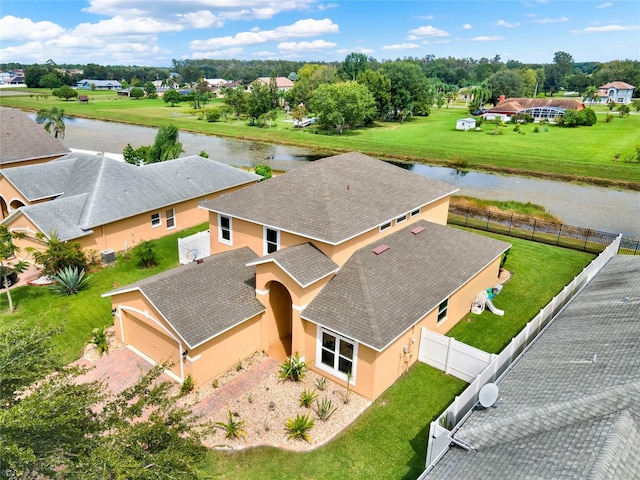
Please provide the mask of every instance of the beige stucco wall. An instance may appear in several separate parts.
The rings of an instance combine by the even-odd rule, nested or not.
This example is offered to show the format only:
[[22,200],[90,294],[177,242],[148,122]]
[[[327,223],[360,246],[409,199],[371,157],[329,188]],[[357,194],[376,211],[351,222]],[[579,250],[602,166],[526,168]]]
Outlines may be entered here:
[[10,231],[15,232],[21,232],[26,234],[26,238],[14,239],[14,244],[18,249],[16,256],[22,259],[29,259],[30,257],[27,249],[30,248],[41,250],[46,248],[46,244],[36,239],[35,235],[39,230],[28,218],[23,215],[17,215],[11,223],[7,225]]

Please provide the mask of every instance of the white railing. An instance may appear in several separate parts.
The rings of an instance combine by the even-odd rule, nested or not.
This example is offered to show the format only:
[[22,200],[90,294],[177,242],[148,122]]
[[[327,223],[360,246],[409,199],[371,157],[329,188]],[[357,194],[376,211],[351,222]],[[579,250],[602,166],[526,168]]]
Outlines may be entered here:
[[[537,314],[498,356],[482,352],[490,357],[488,361],[481,355],[466,348],[461,348],[462,343],[433,332],[429,332],[425,350],[434,349],[434,354],[423,353],[421,338],[419,360],[424,361],[421,357],[429,359],[428,363],[451,374],[465,380],[462,375],[469,376],[472,372],[481,370],[467,387],[437,419],[431,422],[427,445],[426,464],[427,468],[419,478],[423,479],[435,464],[446,452],[450,444],[449,437],[456,428],[477,403],[479,390],[487,383],[498,381],[510,369],[517,358],[521,355],[534,343],[535,339],[551,321],[580,290],[587,284],[618,251],[622,236],[620,235]],[[445,338],[435,339],[436,336]],[[441,351],[446,348],[445,354]]]
[[182,264],[186,264],[202,258],[208,257],[210,254],[210,233],[208,229],[207,231],[199,232],[188,237],[178,239],[179,262]]

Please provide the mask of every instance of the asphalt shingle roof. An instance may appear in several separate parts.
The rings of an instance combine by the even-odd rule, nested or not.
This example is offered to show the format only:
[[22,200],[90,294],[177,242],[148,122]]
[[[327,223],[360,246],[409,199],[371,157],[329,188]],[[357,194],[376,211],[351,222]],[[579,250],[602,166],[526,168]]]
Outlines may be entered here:
[[[510,245],[504,242],[445,226],[420,220],[355,252],[337,273],[301,314],[304,319],[323,326],[381,351],[398,336],[446,299],[503,253]],[[372,250],[381,245],[387,245],[389,249],[377,255]],[[414,229],[425,228],[419,234],[413,234]]]
[[42,126],[36,123],[20,110],[6,107],[0,107],[0,166],[9,166],[13,164],[17,164],[21,161],[38,159],[66,155],[70,150],[51,134],[46,132]]
[[256,265],[269,262],[273,262],[277,264],[293,278],[300,286],[305,287],[338,270],[338,265],[334,263],[331,259],[310,243],[306,243],[283,249],[262,257],[258,260],[251,263],[251,265]]
[[[22,207],[19,211],[32,220],[46,234],[56,231],[61,240],[73,239],[87,234],[95,227],[199,197],[240,185],[255,182],[260,176],[196,155],[138,167],[105,157],[77,152],[46,163],[13,168],[3,172],[7,179],[30,200],[52,197],[57,197],[50,201]],[[63,208],[71,210],[61,213]]]
[[214,255],[203,259],[202,263],[192,262],[107,293],[102,296],[112,296],[122,292],[140,290],[154,305],[166,320],[186,343],[192,349],[238,324],[264,311],[264,307],[255,297],[255,267],[245,265],[258,258],[247,246],[239,249]]
[[319,160],[243,190],[212,200],[203,206],[209,210],[328,243],[337,244],[385,223],[394,218],[454,193],[457,188],[413,173],[407,170],[356,152],[352,152]]
[[640,466],[640,256],[617,256],[610,260],[594,279],[578,294],[549,326],[545,332],[499,383],[499,399],[495,408],[474,411],[454,436],[478,448],[478,452],[467,452],[459,448],[451,448],[426,478],[527,478],[532,479],[637,478]]

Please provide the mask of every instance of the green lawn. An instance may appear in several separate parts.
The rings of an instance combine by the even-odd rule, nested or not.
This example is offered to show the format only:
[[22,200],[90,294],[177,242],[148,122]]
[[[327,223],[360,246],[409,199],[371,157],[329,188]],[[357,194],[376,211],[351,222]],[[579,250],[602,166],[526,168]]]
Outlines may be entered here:
[[[327,134],[312,127],[296,129],[282,117],[275,128],[249,127],[245,120],[208,123],[184,103],[171,108],[160,99],[136,100],[117,96],[112,92],[88,92],[90,104],[80,104],[74,101],[67,102],[51,96],[44,98],[39,91],[31,96],[0,96],[0,104],[33,110],[55,106],[64,108],[66,114],[159,127],[171,123],[184,130],[273,143],[307,146],[328,153],[333,152],[358,151],[379,157],[444,165],[462,165],[472,169],[501,171],[524,174],[544,174],[563,179],[617,185],[625,188],[640,189],[640,164],[623,161],[636,155],[636,146],[640,145],[637,133],[640,129],[640,115],[635,112],[629,117],[619,118],[616,114],[611,122],[605,122],[607,109],[599,111],[597,125],[570,129],[554,126],[539,126],[539,133],[534,133],[535,125],[525,125],[520,128],[523,133],[513,132],[513,125],[500,128],[502,135],[490,135],[496,128],[490,121],[483,124],[480,131],[455,131],[456,119],[469,115],[464,107],[435,109],[430,116],[409,118],[404,124],[380,122],[373,127],[345,131],[343,135]],[[620,160],[614,160],[615,154],[620,154]]]

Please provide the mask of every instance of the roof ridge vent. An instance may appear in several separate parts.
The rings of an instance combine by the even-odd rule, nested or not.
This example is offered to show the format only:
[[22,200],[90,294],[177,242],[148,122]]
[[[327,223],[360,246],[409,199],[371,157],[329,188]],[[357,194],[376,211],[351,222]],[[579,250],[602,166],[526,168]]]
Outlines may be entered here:
[[372,251],[375,255],[379,255],[384,252],[390,249],[389,245],[385,244],[382,244],[372,249]]
[[411,232],[413,235],[417,235],[424,231],[425,229],[425,227],[423,226],[417,226],[411,230]]

